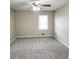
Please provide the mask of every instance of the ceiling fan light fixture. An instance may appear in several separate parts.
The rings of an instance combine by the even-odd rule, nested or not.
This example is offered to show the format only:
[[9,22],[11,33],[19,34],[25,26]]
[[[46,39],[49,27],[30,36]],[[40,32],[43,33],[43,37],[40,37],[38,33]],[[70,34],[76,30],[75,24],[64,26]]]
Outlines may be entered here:
[[37,7],[37,11],[40,11],[40,7]]
[[40,11],[40,7],[33,6],[33,11]]
[[34,5],[33,7],[33,11],[36,11],[36,7]]

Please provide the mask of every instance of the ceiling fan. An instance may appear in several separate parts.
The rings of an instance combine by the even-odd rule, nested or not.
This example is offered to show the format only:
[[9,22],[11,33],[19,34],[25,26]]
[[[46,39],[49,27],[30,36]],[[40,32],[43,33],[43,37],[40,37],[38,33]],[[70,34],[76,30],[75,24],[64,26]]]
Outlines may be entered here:
[[40,7],[51,7],[51,5],[49,4],[41,4],[39,0],[34,0],[32,4],[33,4],[33,7],[32,7],[34,11],[39,11],[40,9]]
[[31,8],[35,11],[38,11],[42,9],[43,7],[47,8],[51,7],[51,4],[48,4],[47,2],[43,4],[43,2],[42,4],[40,0],[31,0],[29,1],[24,1],[19,4],[21,6],[26,6],[28,10],[29,9]]

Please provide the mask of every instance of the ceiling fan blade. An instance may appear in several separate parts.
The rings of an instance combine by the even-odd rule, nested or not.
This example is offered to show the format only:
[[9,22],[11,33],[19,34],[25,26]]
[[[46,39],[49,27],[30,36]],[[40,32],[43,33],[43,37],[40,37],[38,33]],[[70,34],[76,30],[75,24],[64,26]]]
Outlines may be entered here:
[[51,5],[49,4],[44,4],[40,6],[48,7],[51,7]]

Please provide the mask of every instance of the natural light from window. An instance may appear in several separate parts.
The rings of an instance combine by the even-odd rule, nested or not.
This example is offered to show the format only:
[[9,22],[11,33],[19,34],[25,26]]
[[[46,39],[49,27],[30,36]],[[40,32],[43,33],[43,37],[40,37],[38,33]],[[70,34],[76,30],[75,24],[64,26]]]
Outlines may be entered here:
[[48,15],[39,15],[39,30],[47,30],[48,28]]

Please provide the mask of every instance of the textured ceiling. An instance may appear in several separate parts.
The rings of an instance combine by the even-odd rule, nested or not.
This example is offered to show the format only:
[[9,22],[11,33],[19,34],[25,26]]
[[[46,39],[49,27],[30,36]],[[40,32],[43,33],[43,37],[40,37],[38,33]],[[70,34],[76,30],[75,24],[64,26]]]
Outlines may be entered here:
[[[28,10],[32,10],[32,6],[34,5],[32,5],[34,0],[11,0],[10,3],[10,7],[14,10],[19,10],[23,11]],[[46,11],[52,11],[57,9],[62,6],[68,2],[68,0],[39,0],[40,4],[51,4],[51,7],[41,7],[40,6],[41,10]]]

